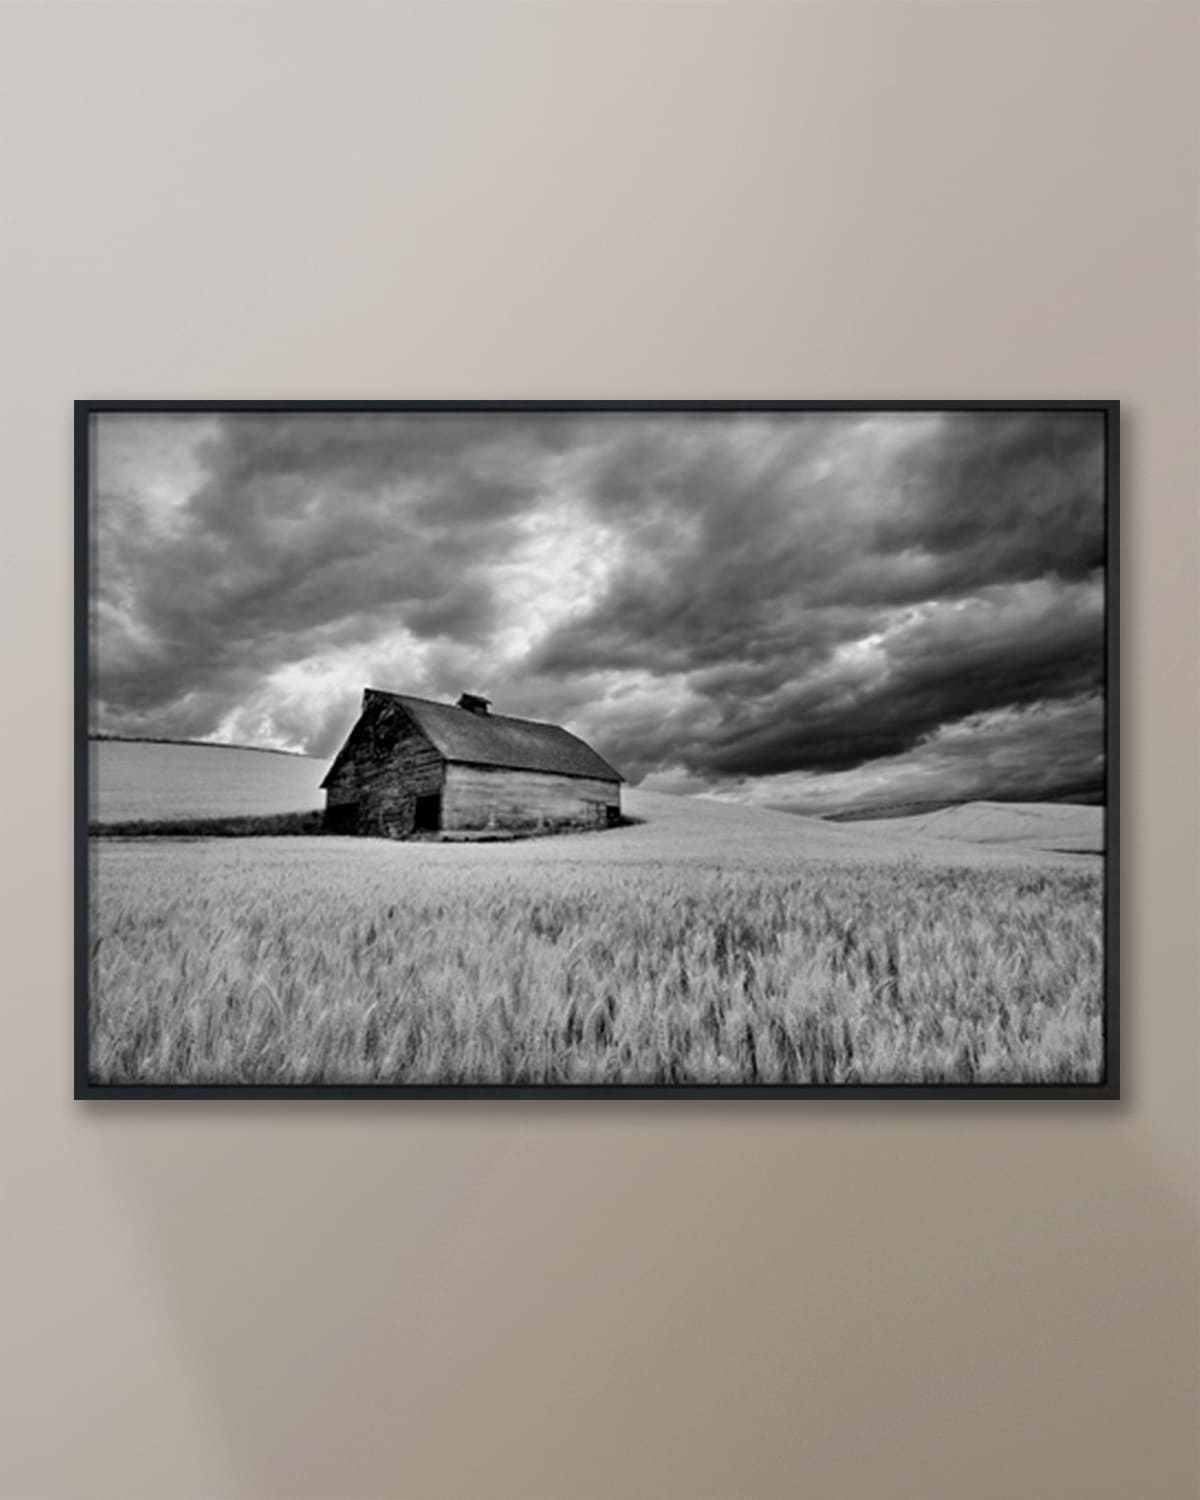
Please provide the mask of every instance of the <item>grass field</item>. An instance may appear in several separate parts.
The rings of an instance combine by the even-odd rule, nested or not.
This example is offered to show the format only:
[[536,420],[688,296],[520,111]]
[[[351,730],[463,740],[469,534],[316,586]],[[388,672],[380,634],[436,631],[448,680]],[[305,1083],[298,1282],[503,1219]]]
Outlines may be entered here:
[[1102,1064],[1102,881],[1097,860],[931,838],[628,791],[627,811],[646,820],[635,827],[487,847],[319,838],[96,842],[93,849],[92,1068],[96,1081],[116,1083],[828,1083],[1096,1081]]

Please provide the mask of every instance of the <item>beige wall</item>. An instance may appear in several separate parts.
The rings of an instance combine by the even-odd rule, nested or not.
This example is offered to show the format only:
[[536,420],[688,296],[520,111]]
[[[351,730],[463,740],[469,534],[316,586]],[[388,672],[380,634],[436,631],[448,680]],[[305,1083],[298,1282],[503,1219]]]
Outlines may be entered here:
[[[1192,6],[1154,3],[519,5],[44,2],[0,6],[0,406],[3,785],[10,789],[0,881],[3,1230],[0,1234],[0,1490],[6,1500],[333,1497],[1194,1497],[1198,1476],[1198,848],[1197,19]],[[1125,402],[1125,1100],[1118,1105],[593,1103],[77,1106],[70,1096],[70,410],[74,396],[1118,396]]]

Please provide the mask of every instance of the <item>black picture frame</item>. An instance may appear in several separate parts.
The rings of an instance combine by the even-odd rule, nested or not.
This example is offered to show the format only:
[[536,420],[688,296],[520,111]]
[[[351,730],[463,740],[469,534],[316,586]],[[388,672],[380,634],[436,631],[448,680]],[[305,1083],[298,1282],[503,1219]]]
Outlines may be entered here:
[[[199,1099],[405,1100],[611,1098],[615,1099],[1000,1100],[1119,1100],[1120,1092],[1120,406],[1119,400],[835,400],[175,400],[95,399],[74,403],[74,1097],[77,1101]],[[89,998],[90,914],[88,733],[90,720],[89,613],[92,543],[90,520],[93,418],[102,414],[335,413],[732,413],[1057,412],[1099,412],[1104,420],[1106,546],[1104,658],[1105,662],[1104,945],[1104,1071],[1100,1082],[1073,1084],[712,1084],[664,1085],[596,1084],[530,1086],[482,1084],[346,1085],[102,1085],[89,1077]]]

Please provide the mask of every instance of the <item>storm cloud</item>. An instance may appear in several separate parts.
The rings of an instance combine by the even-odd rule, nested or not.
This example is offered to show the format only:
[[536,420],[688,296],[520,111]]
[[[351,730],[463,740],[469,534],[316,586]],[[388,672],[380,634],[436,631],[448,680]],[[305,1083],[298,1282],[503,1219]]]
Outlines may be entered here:
[[101,732],[252,742],[330,754],[354,720],[364,685],[453,699],[463,688],[487,692],[500,711],[561,721],[591,741],[633,781],[809,809],[942,795],[950,783],[964,796],[1096,795],[1103,785],[1104,490],[1102,417],[1082,412],[836,413],[625,413],[105,415],[95,418],[93,716]]

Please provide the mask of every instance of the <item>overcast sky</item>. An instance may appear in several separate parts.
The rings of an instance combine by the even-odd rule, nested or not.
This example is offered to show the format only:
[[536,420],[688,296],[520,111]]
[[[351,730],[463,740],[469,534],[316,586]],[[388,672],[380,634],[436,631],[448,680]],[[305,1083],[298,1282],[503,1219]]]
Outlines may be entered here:
[[751,415],[104,415],[96,420],[93,727],[112,734],[215,739],[332,754],[354,721],[365,685],[453,701],[464,688],[491,696],[495,711],[558,722],[585,737],[634,783],[812,811],[922,798],[1053,798],[1091,794],[1103,787],[1103,422],[1097,413],[803,414]]

